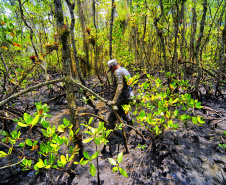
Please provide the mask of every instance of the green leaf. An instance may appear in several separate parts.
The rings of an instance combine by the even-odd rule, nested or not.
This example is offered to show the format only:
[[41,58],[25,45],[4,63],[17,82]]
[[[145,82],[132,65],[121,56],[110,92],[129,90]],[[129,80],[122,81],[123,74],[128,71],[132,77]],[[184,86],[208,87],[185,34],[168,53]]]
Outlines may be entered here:
[[69,126],[70,122],[71,121],[69,121],[65,118],[64,117],[63,122],[66,127]]
[[73,159],[74,155],[70,155],[72,156],[67,160],[70,161]]
[[61,164],[64,166],[65,165],[67,161],[66,162],[66,157],[63,155],[61,155]]
[[204,108],[201,106],[201,102],[196,102],[195,107],[198,109]]
[[120,152],[117,157],[118,163],[122,163],[121,162],[123,158],[123,154],[124,153]]
[[90,135],[94,135],[89,131],[85,131],[83,132]]
[[38,123],[39,119],[39,114],[37,114],[31,123],[32,127]]
[[90,162],[90,174],[94,177],[96,173],[96,170],[94,164]]
[[56,129],[56,127],[54,125],[51,130],[52,134],[55,133]]
[[12,152],[13,147],[10,147],[8,153],[9,156]]
[[62,123],[62,125],[59,125],[57,129],[59,133],[60,131],[60,133],[64,132],[65,127]]
[[42,121],[41,122],[42,126],[45,128],[49,127],[49,123],[44,120]]
[[96,152],[96,153],[91,156],[91,160],[96,159],[94,158],[98,157],[99,151]]
[[100,145],[101,143],[100,139],[99,138],[95,138],[95,140],[94,138],[95,144]]
[[112,131],[113,130],[107,130],[106,133],[106,138],[109,136]]
[[192,121],[195,125],[196,123],[197,125],[198,121],[196,117],[192,117]]
[[203,118],[199,116],[198,115],[197,120],[200,124],[204,124],[206,122],[202,119]]
[[18,125],[21,127],[28,127],[28,125],[20,122],[18,122]]
[[92,120],[93,122],[93,117],[91,117],[88,122],[88,125],[91,124]]
[[112,170],[112,172],[114,172],[118,171],[118,167],[113,167]]
[[81,142],[86,143],[87,143],[93,140],[93,138],[88,138],[86,139],[85,139]]
[[182,121],[185,120],[189,119],[189,115],[185,114],[184,114],[180,116],[180,118]]
[[139,117],[144,118],[145,116],[145,111],[143,109],[140,113]]
[[16,35],[18,35],[22,33],[22,30],[17,30],[16,33]]
[[226,149],[226,144],[218,144],[219,146],[225,149]]
[[27,160],[27,165],[30,166],[31,166],[32,162],[32,160]]
[[37,139],[33,144],[33,146],[37,145],[38,141]]
[[85,165],[90,161],[88,160],[83,160],[83,159],[78,163],[81,165]]
[[9,155],[5,153],[6,152],[0,151],[0,156],[1,158],[6,157]]
[[37,162],[35,166],[39,167],[37,168],[41,168],[45,167],[44,163],[41,158],[39,158],[39,162]]
[[26,123],[29,124],[33,121],[33,119],[28,113],[24,113],[24,116],[23,117]]
[[61,167],[63,166],[60,160],[57,160],[57,164],[60,168]]
[[108,158],[109,161],[111,165],[117,165],[116,161],[112,158]]
[[30,139],[26,139],[26,141],[25,141],[27,145],[32,146],[32,141]]
[[97,128],[97,132],[100,132],[104,126],[104,122],[100,122],[99,125],[98,130]]
[[79,132],[80,128],[78,128],[74,134],[75,135]]
[[179,112],[177,109],[175,109],[174,114],[174,116],[178,116]]
[[19,145],[20,147],[24,147],[25,143],[20,143]]
[[122,168],[119,168],[120,173],[124,176],[127,177],[128,177],[128,175],[126,171]]
[[12,131],[11,134],[12,138],[17,139],[17,137],[18,135],[16,130]]
[[47,161],[51,164],[53,164],[55,162],[56,156],[51,153],[49,156],[49,161]]
[[3,130],[1,134],[2,135],[7,136],[9,134],[7,132]]
[[87,151],[83,151],[83,154],[86,159],[89,159],[89,153]]

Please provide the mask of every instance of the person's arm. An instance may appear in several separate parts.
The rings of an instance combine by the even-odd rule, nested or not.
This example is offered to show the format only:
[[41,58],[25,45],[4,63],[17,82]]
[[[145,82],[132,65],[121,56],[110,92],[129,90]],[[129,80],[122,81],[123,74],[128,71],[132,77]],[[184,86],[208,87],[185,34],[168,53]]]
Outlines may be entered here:
[[117,85],[114,97],[112,103],[115,104],[120,96],[123,90],[123,78],[122,74],[119,74],[121,73],[116,71],[114,72],[116,87]]

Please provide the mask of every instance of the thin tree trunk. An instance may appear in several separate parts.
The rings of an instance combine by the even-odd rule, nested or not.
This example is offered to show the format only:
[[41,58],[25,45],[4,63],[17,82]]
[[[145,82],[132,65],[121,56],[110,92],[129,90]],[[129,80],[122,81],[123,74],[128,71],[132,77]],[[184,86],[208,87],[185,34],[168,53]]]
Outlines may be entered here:
[[93,45],[95,57],[94,56],[95,60],[95,72],[97,76],[101,83],[102,84],[104,83],[100,75],[100,69],[98,68],[99,58],[99,47],[97,43],[97,39],[99,38],[97,38],[98,32],[96,21],[96,0],[93,0],[92,6],[93,8],[93,21],[95,29],[95,35],[96,36],[92,37],[93,41]]
[[223,71],[223,63],[224,63],[226,59],[225,55],[226,57],[226,16],[225,14],[224,28],[222,32],[222,41],[220,42],[221,44],[220,56],[219,61],[219,67],[217,75],[217,82],[216,86],[215,95],[216,97],[218,92],[221,96],[222,95],[223,100],[224,98],[224,96],[222,94],[219,89],[219,85],[221,80],[221,76]]
[[111,60],[112,58],[112,38],[113,24],[114,19],[115,5],[114,0],[112,0],[112,4],[111,15],[110,30],[109,46],[109,54]]
[[83,44],[83,49],[86,55],[85,57],[86,61],[86,64],[84,66],[84,70],[85,70],[84,75],[85,77],[87,72],[88,73],[88,77],[89,76],[91,68],[90,66],[89,57],[89,44],[86,31],[86,26],[85,17],[83,9],[83,5],[81,0],[77,0],[78,9],[79,13],[79,19],[81,23],[82,28]]
[[190,47],[190,58],[189,62],[190,61],[194,62],[194,44],[196,32],[197,24],[197,19],[196,6],[195,8],[196,3],[195,0],[193,0],[194,7],[192,7],[192,16],[193,14],[192,18],[191,31]]
[[[180,60],[183,61],[185,56],[184,57],[185,49],[184,45],[185,37],[185,21],[184,12],[185,8],[184,1],[182,1],[181,9],[180,14],[180,21],[179,19],[180,24],[182,27],[180,31],[181,32],[180,47]],[[181,67],[185,69],[186,69],[186,65],[185,67],[186,64],[185,64]],[[179,77],[180,78],[181,76],[181,72]]]
[[201,42],[202,38],[203,38],[205,22],[207,10],[207,0],[204,0],[203,5],[203,13],[200,25],[200,32],[199,34],[197,43],[195,49],[194,58],[196,59],[197,69],[198,74],[195,84],[195,89],[194,91],[196,98],[200,98],[198,92],[199,94],[199,86],[202,74],[202,68],[201,63],[199,59],[200,50]]
[[[141,58],[142,62],[142,66],[144,70],[144,73],[146,73],[147,67],[146,67],[148,62],[147,57],[147,55],[145,49],[145,36],[146,32],[147,20],[147,14],[145,14],[144,21],[144,29],[142,39],[141,43],[140,41],[141,45],[142,59]],[[147,1],[145,0],[146,9],[148,8],[147,5]]]
[[[75,23],[74,12],[73,12],[75,5],[70,2],[70,0],[65,0],[68,6],[71,18],[70,32],[71,38],[72,47],[73,51],[74,59],[76,63],[76,68],[78,75],[79,78],[82,84],[82,85],[86,86],[86,83],[82,75],[81,70],[79,63],[79,61],[77,55],[77,51],[75,43],[74,34],[74,27]],[[93,101],[93,99],[92,101],[85,90],[83,93],[86,97],[88,99],[87,104],[93,108],[96,114],[98,114],[98,110],[99,111],[96,107],[96,106]]]
[[163,15],[164,15],[164,11],[163,4],[162,0],[159,0],[159,2],[161,10],[161,15],[160,13],[159,17],[155,17],[154,22],[154,23],[156,30],[158,37],[159,35],[162,50],[163,54],[164,63],[165,71],[166,72],[168,72],[168,67],[166,57],[165,43],[164,42],[163,31],[159,29],[158,24],[158,23]]
[[177,75],[177,62],[176,64],[177,58],[177,46],[178,34],[179,16],[179,7],[178,3],[175,4],[176,8],[176,16],[173,12],[174,22],[174,50],[171,66],[171,71],[172,75],[174,73],[176,73],[176,77]]
[[[55,10],[55,15],[57,23],[57,30],[60,37],[60,40],[62,44],[62,56],[63,76],[64,76],[66,80],[65,84],[66,90],[66,97],[68,105],[69,113],[70,111],[71,123],[73,124],[73,128],[74,134],[76,131],[79,127],[79,125],[77,117],[77,109],[75,101],[74,102],[73,86],[70,81],[71,77],[70,60],[70,56],[69,58],[70,53],[68,45],[69,30],[68,29],[64,23],[64,18],[63,13],[61,0],[54,0]],[[81,157],[83,152],[82,136],[80,131],[77,135],[74,135],[73,139],[75,146],[76,150],[80,148],[79,153]]]

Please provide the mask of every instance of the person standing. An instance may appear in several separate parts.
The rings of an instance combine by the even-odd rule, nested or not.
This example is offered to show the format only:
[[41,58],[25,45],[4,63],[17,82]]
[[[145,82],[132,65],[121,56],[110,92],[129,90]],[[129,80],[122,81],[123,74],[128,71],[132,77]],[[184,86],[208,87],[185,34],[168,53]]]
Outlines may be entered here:
[[[133,92],[132,87],[129,85],[128,85],[127,81],[131,76],[129,72],[125,68],[120,66],[116,59],[109,60],[107,64],[109,69],[108,71],[112,73],[114,75],[113,76],[114,97],[112,101],[108,101],[107,104],[110,106],[114,105],[118,107],[117,111],[119,116],[123,118],[123,120],[127,121],[127,124],[132,126],[133,124],[132,119],[129,114],[130,113],[125,113],[125,112],[122,107],[122,105],[126,105],[130,103],[132,100],[134,95]],[[117,119],[113,111],[114,110],[111,110],[108,120],[109,124],[107,125],[107,129],[114,129]]]

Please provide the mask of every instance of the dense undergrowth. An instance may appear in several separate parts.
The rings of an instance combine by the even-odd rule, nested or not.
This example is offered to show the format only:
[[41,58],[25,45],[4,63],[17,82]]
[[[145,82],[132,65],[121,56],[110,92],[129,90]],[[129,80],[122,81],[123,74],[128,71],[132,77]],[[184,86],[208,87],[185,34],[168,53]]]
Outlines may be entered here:
[[[74,134],[73,127],[69,120],[64,119],[63,124],[57,125],[50,125],[46,119],[52,116],[48,114],[48,105],[40,103],[36,103],[37,112],[32,115],[26,113],[19,119],[14,120],[16,124],[16,129],[9,132],[2,130],[1,135],[5,137],[1,141],[8,150],[0,151],[1,157],[9,157],[14,153],[19,158],[22,170],[35,170],[37,174],[40,171],[50,173],[53,169],[68,173],[73,176],[72,162],[75,165],[89,165],[91,175],[96,176],[96,169],[99,171],[98,162],[96,167],[95,167],[91,160],[98,159],[99,151],[91,155],[84,149],[82,158],[77,161],[76,157],[80,149],[73,146],[73,136],[79,132],[79,128]],[[128,80],[129,85],[139,87],[133,102],[129,105],[123,107],[126,112],[130,111],[131,107],[135,107],[133,115],[142,128],[148,131],[150,135],[147,139],[151,140],[152,146],[155,149],[157,143],[168,130],[175,130],[182,126],[181,121],[186,126],[187,122],[191,121],[195,124],[202,125],[204,122],[201,117],[193,115],[194,109],[198,109],[202,108],[201,103],[196,100],[192,99],[190,94],[186,94],[187,86],[187,82],[183,80],[174,80],[169,84],[165,84],[158,78],[148,75],[144,82],[140,83],[138,79],[139,74]],[[112,130],[105,130],[104,122],[100,122],[98,127],[94,128],[90,125],[93,120],[92,116],[88,122],[82,124],[86,129],[81,131],[88,136],[82,141],[83,143],[94,142],[96,146],[102,143],[107,144]],[[119,166],[123,158],[123,154],[119,153],[117,162],[113,159],[109,157],[109,162],[114,166],[111,171],[115,172],[119,170],[122,175],[128,176],[125,170]],[[115,130],[122,130],[122,124],[119,123]],[[97,173],[97,177],[99,180],[99,173]],[[171,79],[173,76],[168,75]]]

